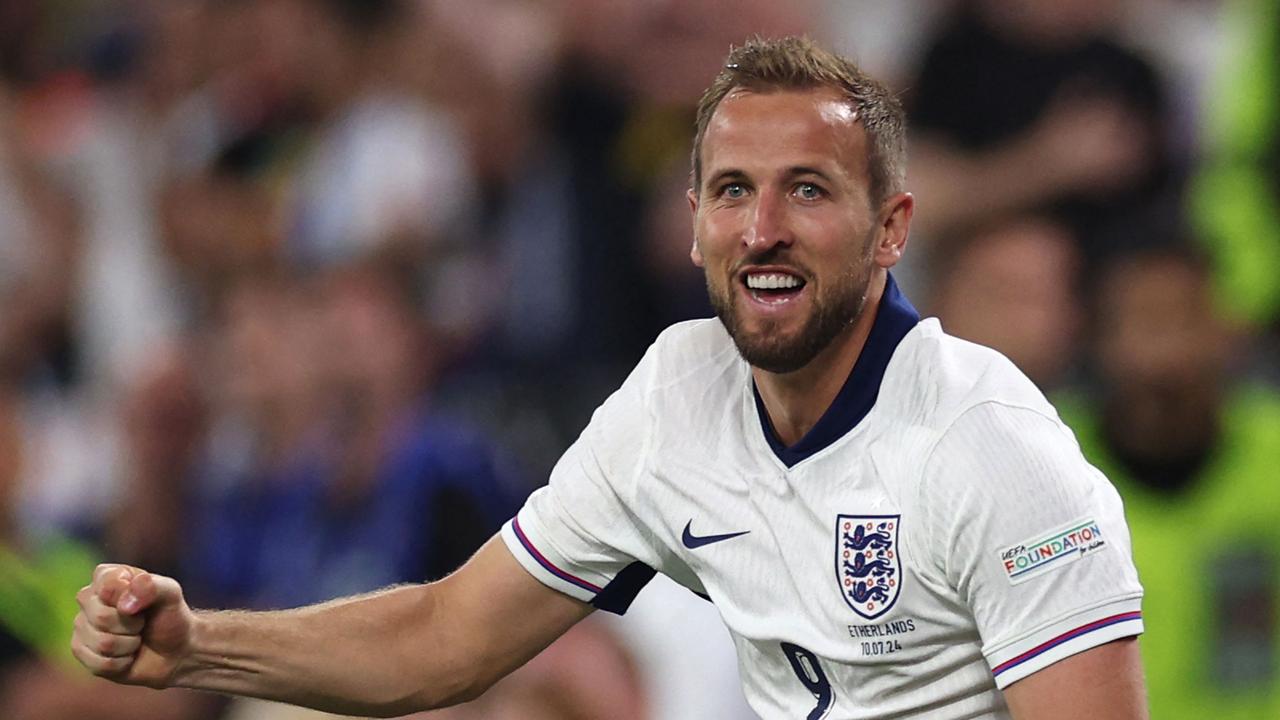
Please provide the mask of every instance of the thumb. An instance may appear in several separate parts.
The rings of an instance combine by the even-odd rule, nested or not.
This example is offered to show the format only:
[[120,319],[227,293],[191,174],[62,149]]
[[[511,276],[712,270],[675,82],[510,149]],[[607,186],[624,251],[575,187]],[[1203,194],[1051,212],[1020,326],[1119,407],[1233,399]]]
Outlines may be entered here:
[[144,572],[134,576],[117,604],[117,608],[122,614],[135,615],[144,611],[151,607],[169,604],[180,600],[181,592],[177,583],[169,578]]

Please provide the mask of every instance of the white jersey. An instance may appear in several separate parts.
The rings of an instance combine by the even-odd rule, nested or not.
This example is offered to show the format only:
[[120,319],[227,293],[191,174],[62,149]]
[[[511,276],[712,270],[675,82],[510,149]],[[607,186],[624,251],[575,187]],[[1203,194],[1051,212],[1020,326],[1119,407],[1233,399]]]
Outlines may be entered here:
[[747,700],[763,718],[1007,718],[1002,688],[1071,654],[1142,631],[1139,585],[1119,497],[1104,477],[1084,460],[1072,435],[1037,389],[1003,355],[944,334],[935,319],[922,321],[890,281],[865,348],[834,404],[798,445],[783,448],[772,431],[747,366],[718,320],[681,323],[663,332],[622,387],[599,408],[584,433],[557,464],[548,486],[536,491],[501,535],[527,571],[551,587],[607,610],[622,612],[656,571],[714,602],[734,638]]

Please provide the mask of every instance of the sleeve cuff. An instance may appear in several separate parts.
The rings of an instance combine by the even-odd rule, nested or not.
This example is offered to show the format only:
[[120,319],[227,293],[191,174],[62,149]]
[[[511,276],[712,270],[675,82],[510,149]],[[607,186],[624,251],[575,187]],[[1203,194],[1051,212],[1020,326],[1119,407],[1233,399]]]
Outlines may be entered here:
[[1070,656],[1114,640],[1142,634],[1143,628],[1140,606],[1141,596],[1114,601],[1070,616],[985,653],[997,686],[1002,690],[1013,683]]
[[584,602],[592,602],[603,589],[603,587],[565,569],[567,563],[548,557],[543,551],[548,545],[544,542],[535,543],[521,524],[518,515],[502,526],[501,536],[510,551],[516,559],[528,572],[545,585]]

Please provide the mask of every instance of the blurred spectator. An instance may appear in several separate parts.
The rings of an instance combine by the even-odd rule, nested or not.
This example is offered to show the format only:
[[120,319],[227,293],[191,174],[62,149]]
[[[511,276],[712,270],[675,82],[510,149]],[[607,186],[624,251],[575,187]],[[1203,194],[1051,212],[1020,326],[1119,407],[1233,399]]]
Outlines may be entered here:
[[949,236],[1002,215],[1021,212],[1048,213],[1067,223],[1090,265],[1124,242],[1133,223],[1154,212],[1169,190],[1173,167],[1166,145],[1167,115],[1161,82],[1148,62],[1112,41],[1117,5],[1109,0],[967,0],[939,30],[925,56],[921,71],[910,91],[911,122],[916,139],[911,168],[922,209],[919,228],[930,241],[942,245]]
[[155,348],[151,359],[121,402],[121,473],[123,486],[101,541],[110,557],[166,575],[179,574],[187,522],[185,508],[193,468],[206,428],[208,411],[189,348],[177,345],[167,348]]
[[476,190],[463,139],[448,116],[413,94],[399,71],[399,44],[422,41],[408,34],[417,6],[407,0],[304,0],[301,13],[305,31],[300,34],[300,53],[307,71],[301,99],[320,121],[318,132],[299,169],[296,205],[289,236],[289,254],[302,265],[333,265],[394,244],[406,259],[424,261],[431,245],[459,232]]
[[1152,717],[1246,719],[1280,717],[1280,574],[1280,485],[1275,482],[1275,464],[1280,455],[1280,397],[1271,389],[1231,380],[1239,346],[1213,308],[1210,268],[1202,257],[1177,246],[1126,257],[1105,273],[1096,301],[1097,335],[1094,354],[1100,381],[1098,397],[1066,396],[1056,402],[1065,420],[1076,432],[1086,456],[1112,480],[1124,499],[1137,565],[1145,590],[1143,651]]
[[[210,696],[178,691],[157,692],[88,679],[72,660],[69,650],[71,621],[77,611],[76,593],[99,560],[95,549],[69,536],[47,529],[37,536],[23,536],[16,523],[19,468],[30,458],[22,449],[20,419],[12,391],[0,371],[0,571],[6,579],[0,590],[0,716],[10,720],[136,720],[139,716],[157,720],[200,720],[213,717],[222,701]],[[156,538],[172,544],[176,537]]]
[[74,270],[79,249],[78,209],[71,196],[27,146],[30,139],[19,116],[20,106],[0,84],[0,238],[0,300],[0,347],[7,374],[29,388],[37,385],[60,393],[79,381],[79,357],[73,341],[73,319],[71,313],[75,293]]
[[1045,218],[1022,217],[993,224],[956,243],[945,259],[939,258],[930,306],[951,334],[1001,351],[1045,391],[1058,387],[1075,367],[1078,330],[1082,319],[1081,300],[1077,292],[1078,249],[1069,227]]
[[231,287],[243,275],[278,267],[284,233],[277,218],[281,210],[281,200],[268,188],[268,165],[272,160],[266,135],[252,135],[239,138],[221,150],[208,167],[169,177],[157,193],[157,212],[165,256],[179,280],[176,311],[187,328],[203,327]]
[[88,397],[99,386],[88,383],[82,365],[83,348],[76,334],[76,269],[81,265],[77,205],[37,159],[28,152],[21,129],[0,105],[0,189],[11,183],[12,195],[0,191],[0,202],[14,212],[0,212],[0,255],[6,261],[0,269],[0,373],[11,386],[23,461],[17,468],[16,524],[19,538],[71,532],[86,536],[98,527],[110,501],[115,448],[108,407]]
[[395,271],[370,263],[338,270],[311,284],[275,279],[243,283],[231,294],[220,336],[223,385],[213,391],[221,399],[205,459],[196,469],[198,484],[187,530],[190,550],[183,575],[196,603],[221,607],[291,607],[398,583],[440,577],[461,563],[508,518],[519,500],[507,470],[483,437],[433,409],[427,392],[432,349],[423,336],[413,297]]

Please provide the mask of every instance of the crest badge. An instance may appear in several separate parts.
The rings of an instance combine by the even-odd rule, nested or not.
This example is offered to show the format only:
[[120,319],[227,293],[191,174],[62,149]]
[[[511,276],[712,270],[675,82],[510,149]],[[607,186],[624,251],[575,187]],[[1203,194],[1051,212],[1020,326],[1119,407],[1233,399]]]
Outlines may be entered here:
[[836,577],[842,596],[851,609],[864,619],[871,620],[879,617],[890,609],[898,597],[901,587],[901,565],[897,542],[901,515],[838,515],[835,536],[835,561]]

